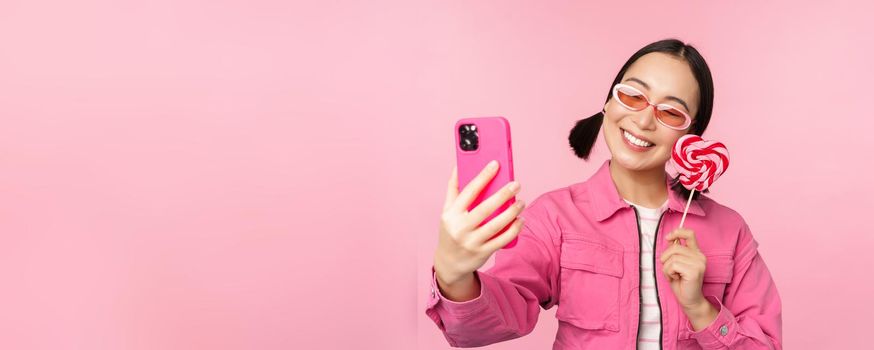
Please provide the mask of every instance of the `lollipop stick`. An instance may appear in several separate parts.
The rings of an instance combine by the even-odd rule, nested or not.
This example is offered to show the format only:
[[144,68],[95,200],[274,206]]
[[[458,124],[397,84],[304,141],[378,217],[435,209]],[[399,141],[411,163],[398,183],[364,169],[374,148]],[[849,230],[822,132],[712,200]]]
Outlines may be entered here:
[[694,187],[691,191],[685,207],[683,215],[679,227],[682,228],[687,214],[690,203],[695,191]]
[[[692,189],[691,191],[685,207],[683,215],[681,219],[681,223],[680,223],[679,227],[682,228],[687,214],[690,203],[696,189]],[[679,239],[678,239],[674,241],[674,245],[679,243]]]

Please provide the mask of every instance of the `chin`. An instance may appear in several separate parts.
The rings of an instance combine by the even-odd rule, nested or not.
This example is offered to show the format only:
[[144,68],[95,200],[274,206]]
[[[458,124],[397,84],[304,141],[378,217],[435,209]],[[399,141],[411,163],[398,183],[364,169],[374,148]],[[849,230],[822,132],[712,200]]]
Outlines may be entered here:
[[[621,144],[616,147],[611,147],[611,161],[616,163],[623,168],[633,171],[645,171],[655,169],[664,169],[667,159],[655,159],[661,157],[654,157],[654,154],[641,154],[621,148],[625,146]],[[651,152],[655,154],[659,152]]]
[[621,154],[612,156],[612,161],[616,163],[623,168],[633,171],[640,171],[649,170],[658,166],[650,160],[642,159],[637,159],[626,154]]

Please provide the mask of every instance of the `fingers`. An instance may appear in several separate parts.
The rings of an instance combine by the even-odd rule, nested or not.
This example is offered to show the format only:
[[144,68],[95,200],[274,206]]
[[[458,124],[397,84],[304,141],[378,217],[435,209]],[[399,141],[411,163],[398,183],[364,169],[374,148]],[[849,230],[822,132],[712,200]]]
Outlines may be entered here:
[[473,180],[465,186],[456,199],[451,208],[453,210],[460,212],[465,212],[473,201],[480,193],[485,186],[490,182],[497,172],[498,166],[498,161],[491,161]]
[[487,198],[470,211],[470,217],[476,224],[480,223],[491,214],[519,192],[520,186],[518,182],[514,181],[507,184],[497,192]]
[[522,228],[524,222],[522,218],[517,218],[513,223],[506,231],[492,239],[483,244],[482,248],[491,254],[500,249],[512,241],[513,239],[517,237]]
[[694,249],[698,249],[698,245],[693,231],[687,228],[678,228],[665,237],[665,240],[670,241],[668,242],[678,239],[684,239],[687,246]]
[[659,259],[663,264],[674,255],[681,256],[692,258],[701,258],[700,253],[690,247],[679,245],[672,245],[663,251]]
[[[478,242],[485,242],[495,234],[512,222],[521,213],[525,206],[524,202],[520,200],[514,203],[505,210],[474,231],[473,238]],[[482,220],[476,222],[478,223]]]
[[453,168],[448,185],[445,202],[444,201],[443,212],[447,211],[452,205],[455,201],[458,195],[458,183],[457,164]]
[[663,265],[663,270],[664,275],[671,279],[678,279],[685,275],[687,279],[692,280],[696,278],[695,262],[688,259],[690,258],[682,256],[675,255]]

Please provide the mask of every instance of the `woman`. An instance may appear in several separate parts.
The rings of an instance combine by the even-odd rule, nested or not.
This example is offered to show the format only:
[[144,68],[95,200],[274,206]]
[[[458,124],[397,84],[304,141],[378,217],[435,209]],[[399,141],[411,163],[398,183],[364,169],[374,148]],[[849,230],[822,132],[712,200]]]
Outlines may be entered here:
[[[626,61],[611,86],[602,112],[578,122],[570,133],[569,142],[578,157],[587,159],[601,129],[612,157],[588,180],[543,194],[526,207],[522,200],[480,228],[479,223],[519,191],[519,183],[511,183],[468,212],[466,208],[497,171],[495,166],[487,167],[459,193],[456,169],[451,176],[441,222],[439,241],[434,260],[432,290],[426,313],[438,325],[451,345],[461,347],[481,346],[522,336],[533,331],[541,307],[547,309],[559,304],[555,317],[560,321],[553,349],[781,349],[781,304],[779,294],[747,224],[737,212],[695,192],[683,229],[678,228],[689,192],[664,171],[674,143],[684,134],[703,134],[712,114],[713,86],[709,68],[696,49],[672,38],[647,45]],[[476,271],[496,252],[494,267],[487,271]],[[518,244],[510,249],[499,249],[518,235]],[[508,223],[512,227],[501,235],[488,240]]]

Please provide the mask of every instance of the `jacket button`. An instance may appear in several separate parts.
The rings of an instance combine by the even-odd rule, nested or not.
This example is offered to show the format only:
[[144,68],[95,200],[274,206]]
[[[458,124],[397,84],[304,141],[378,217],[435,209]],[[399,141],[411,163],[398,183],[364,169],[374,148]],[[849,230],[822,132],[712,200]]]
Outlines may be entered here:
[[726,325],[722,325],[724,326],[721,326],[720,331],[721,336],[726,336],[728,332],[728,327]]

